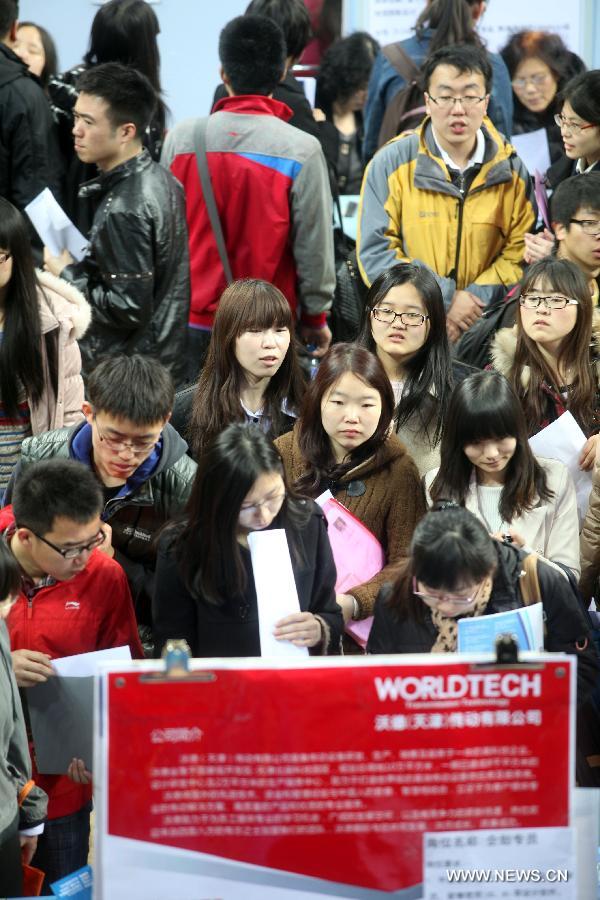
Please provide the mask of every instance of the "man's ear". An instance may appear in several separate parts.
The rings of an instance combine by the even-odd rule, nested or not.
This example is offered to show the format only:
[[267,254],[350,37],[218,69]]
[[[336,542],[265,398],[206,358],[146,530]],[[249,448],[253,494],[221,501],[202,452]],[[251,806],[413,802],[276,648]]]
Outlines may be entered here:
[[229,77],[221,65],[220,70],[220,75],[221,79],[224,84],[226,89],[229,96],[233,96],[234,94]]
[[16,534],[20,543],[28,547],[30,547],[32,540],[33,535],[30,529],[22,527],[17,527]]
[[121,135],[123,139],[123,143],[128,143],[134,140],[139,137],[135,123],[126,123],[120,126]]
[[92,406],[88,401],[84,401],[82,405],[82,411],[87,422],[90,426],[94,417],[94,411]]
[[556,238],[557,242],[564,240],[567,234],[567,230],[566,226],[557,222],[552,222],[552,229]]
[[17,39],[17,33],[19,25],[18,20],[15,20],[12,24],[8,33],[7,38],[7,44],[11,47],[14,45]]

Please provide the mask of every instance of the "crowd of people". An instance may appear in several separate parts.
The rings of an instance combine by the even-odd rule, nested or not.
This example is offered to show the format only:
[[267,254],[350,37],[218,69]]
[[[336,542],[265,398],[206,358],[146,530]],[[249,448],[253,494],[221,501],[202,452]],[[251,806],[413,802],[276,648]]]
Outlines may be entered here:
[[[249,535],[269,528],[285,530],[300,609],[278,621],[274,637],[320,655],[362,652],[350,634],[353,621],[373,618],[366,653],[455,652],[458,620],[527,606],[522,574],[534,566],[545,619],[545,648],[577,656],[578,776],[580,785],[600,785],[600,669],[588,607],[600,577],[600,71],[590,71],[556,34],[515,32],[499,54],[488,52],[476,29],[486,4],[478,0],[428,0],[411,37],[385,48],[363,31],[333,40],[320,62],[314,111],[293,71],[311,37],[310,16],[302,0],[254,0],[218,37],[222,79],[210,114],[172,124],[161,86],[157,13],[145,0],[110,0],[98,8],[83,63],[61,74],[52,37],[42,24],[18,21],[18,0],[0,0],[0,751],[0,896],[21,894],[23,860],[44,871],[46,887],[88,861],[93,777],[89,760],[73,759],[66,772],[40,775],[26,721],[28,692],[54,676],[54,658],[128,644],[133,658],[160,657],[169,639],[186,639],[194,657],[260,656],[261,649]],[[380,571],[342,589],[319,498],[332,494],[381,546]],[[82,260],[43,246],[24,208],[48,187],[89,242]],[[582,510],[568,465],[534,453],[528,440],[568,411],[581,431],[581,451],[571,467],[591,474],[590,508]],[[329,328],[340,299],[340,271],[353,260],[360,325],[343,341]],[[547,141],[551,166],[537,185],[510,140],[528,131]],[[356,248],[334,228],[333,210],[341,194],[360,194]]]

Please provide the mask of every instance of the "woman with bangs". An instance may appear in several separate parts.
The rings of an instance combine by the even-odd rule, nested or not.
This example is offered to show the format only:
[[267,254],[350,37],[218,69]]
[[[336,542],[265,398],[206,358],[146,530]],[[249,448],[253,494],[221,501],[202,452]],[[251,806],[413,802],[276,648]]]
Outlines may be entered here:
[[385,568],[371,579],[353,588],[351,594],[338,594],[337,600],[346,621],[371,616],[377,593],[382,584],[393,576],[394,569],[407,551],[414,528],[425,509],[424,492],[415,463],[391,428],[394,411],[394,397],[390,382],[379,359],[367,350],[352,344],[339,343],[333,346],[323,359],[316,376],[309,386],[294,430],[274,442],[282,457],[288,481],[302,494],[315,498],[328,490],[377,538],[385,553]]
[[589,471],[594,465],[600,420],[598,401],[600,371],[599,364],[599,344],[600,314],[593,309],[588,282],[579,267],[567,260],[549,257],[530,266],[522,282],[516,323],[513,328],[498,330],[492,345],[493,368],[505,376],[513,387],[523,407],[528,435],[535,434],[567,411],[571,412],[588,439],[580,454],[579,466]]
[[472,512],[494,538],[510,543],[527,553],[531,552],[567,568],[578,578],[580,573],[578,515],[574,484],[566,467],[556,460],[535,457],[529,445],[526,421],[520,402],[506,379],[495,372],[480,372],[466,378],[455,390],[450,402],[442,438],[440,467],[427,474],[425,483],[432,501],[452,500]]
[[454,385],[474,370],[466,364],[451,360],[442,293],[429,268],[408,263],[398,263],[376,278],[368,292],[361,331],[357,342],[377,355],[390,381],[395,397],[395,426],[397,434],[413,457],[422,476],[438,464],[443,421]]
[[173,424],[188,440],[193,458],[198,459],[211,440],[229,424],[239,422],[257,426],[272,439],[292,428],[305,390],[305,381],[298,359],[295,345],[292,312],[284,295],[274,285],[259,279],[245,279],[231,283],[221,296],[216,313],[208,351],[198,383],[177,395],[173,416]]

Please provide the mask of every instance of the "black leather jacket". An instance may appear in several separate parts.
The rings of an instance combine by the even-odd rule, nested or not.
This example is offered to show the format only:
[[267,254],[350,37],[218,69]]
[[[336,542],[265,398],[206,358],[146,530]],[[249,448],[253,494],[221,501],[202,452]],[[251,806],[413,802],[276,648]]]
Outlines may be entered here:
[[82,354],[83,370],[88,373],[102,357],[120,352],[132,353],[136,352],[157,357],[171,372],[177,385],[185,382],[187,329],[189,310],[189,258],[183,189],[171,173],[153,161],[145,148],[140,154],[82,186],[79,194],[98,198],[88,253],[82,262],[65,267],[61,276],[76,285],[85,295],[92,307],[92,324],[79,344]]

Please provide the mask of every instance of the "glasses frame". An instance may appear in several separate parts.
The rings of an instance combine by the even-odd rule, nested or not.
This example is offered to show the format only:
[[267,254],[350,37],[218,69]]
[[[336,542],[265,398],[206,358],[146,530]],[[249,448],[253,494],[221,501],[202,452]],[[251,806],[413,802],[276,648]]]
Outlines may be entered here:
[[245,507],[243,506],[240,507],[240,515],[248,514],[250,513],[253,515],[265,506],[272,512],[271,504],[274,506],[281,501],[279,508],[280,509],[287,496],[287,492],[285,490],[283,493],[262,501],[262,502],[250,505]]
[[8,260],[12,258],[12,252],[8,251],[6,252],[0,252],[0,265],[1,265],[5,264]]
[[[378,317],[377,312],[382,310],[378,307],[374,307],[371,311],[371,314],[375,320],[387,325],[394,325],[398,317],[401,323],[406,327],[421,327],[430,317],[427,315],[412,313],[406,313],[404,312],[398,313],[390,309],[386,311],[394,315],[391,322],[386,322]],[[406,315],[419,315],[422,320],[418,325],[416,324],[406,322],[402,317]]]
[[573,134],[578,134],[582,131],[599,126],[592,124],[580,125],[577,123],[573,123],[566,119],[560,114],[556,113],[553,118],[556,125],[561,129],[565,127]]
[[84,552],[89,552],[101,546],[106,540],[106,532],[100,529],[97,536],[86,545],[79,547],[66,548],[61,548],[51,542],[32,529],[29,529],[36,537],[62,556],[66,560],[74,559]]
[[[431,94],[427,93],[428,98],[437,106],[441,109],[453,109],[456,103],[459,102],[466,109],[474,108],[483,101],[490,95],[486,94],[480,97],[476,97],[473,95],[468,95],[464,97],[457,96],[459,97],[434,98]],[[451,100],[449,104],[444,101]]]
[[541,73],[524,78],[515,79],[510,82],[514,89],[520,90],[525,89],[530,82],[535,86],[540,86],[546,83],[553,75],[549,72],[547,73]]
[[[564,309],[570,305],[579,305],[579,301],[573,298],[569,298],[563,295],[552,295],[542,296],[535,298],[539,302],[534,306],[528,305],[524,302],[532,295],[524,294],[519,299],[519,303],[522,308],[533,310],[537,310],[543,304],[548,311],[554,311]],[[562,306],[550,306],[548,302],[551,299],[560,299],[565,301]]]
[[466,609],[474,603],[477,594],[481,587],[483,580],[476,585],[475,584],[470,597],[459,598],[451,594],[443,594],[438,597],[417,590],[417,578],[413,574],[412,585],[414,595],[425,601],[429,601],[435,605],[445,602],[449,602]]
[[594,224],[594,220],[585,220],[571,218],[568,222],[580,225],[584,234],[589,236],[596,237],[600,236],[600,221],[596,222],[597,231],[591,232],[585,228],[585,224]]
[[136,445],[135,440],[116,440],[103,435],[96,414],[93,414],[93,420],[96,424],[100,441],[105,444],[110,449],[118,453],[127,448],[134,456],[140,456],[144,453],[151,452],[156,446],[160,437],[153,441]]

